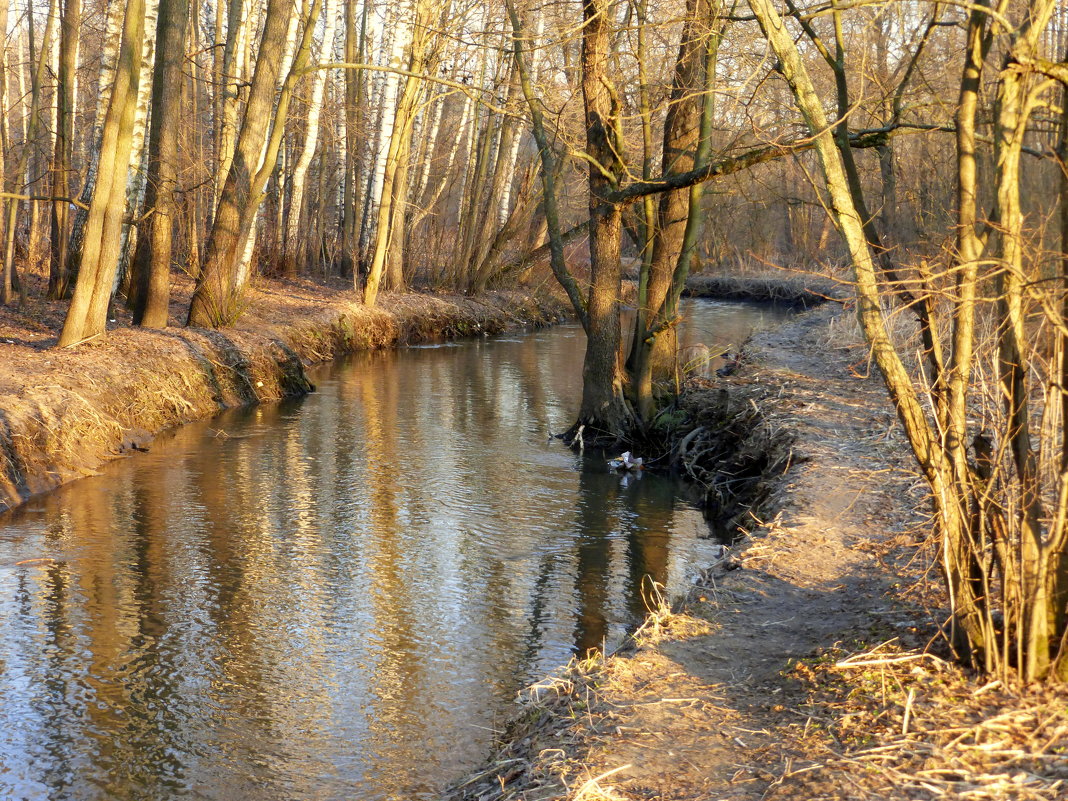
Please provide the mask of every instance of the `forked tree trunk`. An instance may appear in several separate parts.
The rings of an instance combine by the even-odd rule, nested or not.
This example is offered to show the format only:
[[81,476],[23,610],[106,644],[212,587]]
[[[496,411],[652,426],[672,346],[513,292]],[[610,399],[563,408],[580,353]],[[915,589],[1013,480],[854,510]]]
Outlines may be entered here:
[[[364,304],[374,306],[385,275],[391,247],[403,244],[403,227],[396,229],[394,225],[403,226],[403,207],[407,202],[406,170],[400,165],[408,157],[417,99],[421,89],[421,79],[417,76],[423,68],[430,8],[430,0],[415,0],[412,21],[404,24],[405,35],[396,37],[410,44],[410,55],[407,61],[408,76],[404,80],[403,90],[391,114],[389,105],[384,106],[387,116],[393,117],[388,125],[383,124],[383,131],[388,127],[389,132],[385,157],[380,160],[381,181],[373,250],[363,296]],[[395,41],[390,66],[400,66],[403,51],[399,53]],[[396,267],[391,282],[386,284],[387,288],[396,288]],[[401,77],[390,72],[390,77]]]
[[[651,236],[652,249],[642,308],[637,316],[634,343],[634,392],[641,417],[648,422],[654,413],[653,380],[674,368],[677,337],[675,321],[678,297],[671,297],[676,271],[689,269],[689,253],[682,259],[687,230],[696,242],[695,226],[700,219],[700,187],[698,183],[695,197],[692,189],[678,189],[662,193]],[[711,86],[705,84],[715,76],[708,56],[715,53],[714,0],[687,0],[687,11],[682,31],[673,87],[665,124],[662,158],[662,175],[685,172],[696,166],[698,148],[702,142],[702,118],[712,99]]]
[[248,235],[260,201],[254,185],[271,129],[277,87],[285,52],[286,38],[293,7],[293,0],[269,0],[243,124],[219,200],[207,247],[204,263],[190,309],[188,321],[191,326],[218,327],[230,324],[241,314],[238,274]]
[[96,85],[96,101],[93,125],[89,138],[90,143],[88,161],[79,199],[85,208],[79,207],[74,213],[67,251],[67,269],[66,281],[69,287],[76,281],[81,258],[81,250],[89,213],[88,208],[93,196],[99,169],[100,148],[95,145],[102,140],[104,123],[115,81],[115,76],[123,26],[125,5],[119,0],[113,0],[108,5],[104,39]]
[[125,203],[127,169],[129,164],[136,106],[144,23],[144,0],[128,0],[115,80],[104,123],[100,151],[99,172],[86,225],[78,278],[59,341],[60,348],[103,333],[106,327],[107,311],[118,263]]

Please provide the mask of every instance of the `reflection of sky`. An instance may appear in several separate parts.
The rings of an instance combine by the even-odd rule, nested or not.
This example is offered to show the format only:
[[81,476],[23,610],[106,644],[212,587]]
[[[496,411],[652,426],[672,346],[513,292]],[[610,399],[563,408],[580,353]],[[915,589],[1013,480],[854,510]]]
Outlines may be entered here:
[[[702,527],[699,514],[674,500],[672,485],[651,475],[626,483],[546,439],[569,424],[578,399],[583,345],[579,329],[564,327],[517,338],[358,356],[320,372],[318,393],[305,399],[236,412],[180,431],[154,449],[0,518],[0,796],[23,798],[403,798],[454,775],[477,758],[515,689],[567,659],[574,649],[618,638],[641,614],[635,591],[645,572],[682,587],[689,549]],[[727,307],[701,303],[701,329],[715,327]],[[747,331],[722,337],[736,344]]]

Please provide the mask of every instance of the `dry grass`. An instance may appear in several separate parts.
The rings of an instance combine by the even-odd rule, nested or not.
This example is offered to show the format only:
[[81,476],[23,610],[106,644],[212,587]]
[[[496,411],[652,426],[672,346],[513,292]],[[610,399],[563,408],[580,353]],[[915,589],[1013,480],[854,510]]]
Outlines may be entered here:
[[998,681],[983,683],[956,666],[922,651],[903,649],[893,641],[863,652],[827,651],[821,658],[797,665],[791,674],[807,686],[808,698],[797,712],[799,723],[789,729],[787,748],[796,755],[767,798],[847,799],[974,799],[978,801],[1051,801],[1068,797],[1068,700],[1063,689],[1037,687],[1024,690],[1005,687]]
[[[576,754],[588,724],[592,724],[592,708],[596,705],[601,686],[606,680],[606,660],[598,654],[586,659],[574,659],[559,672],[527,688],[520,694],[518,711],[506,724],[498,737],[496,750],[484,769],[472,775],[444,795],[444,801],[545,801],[549,799],[566,798],[577,801],[580,791],[588,801],[598,798],[611,798],[599,781],[607,777],[590,777],[585,774],[580,752]],[[582,726],[575,723],[588,718]]]

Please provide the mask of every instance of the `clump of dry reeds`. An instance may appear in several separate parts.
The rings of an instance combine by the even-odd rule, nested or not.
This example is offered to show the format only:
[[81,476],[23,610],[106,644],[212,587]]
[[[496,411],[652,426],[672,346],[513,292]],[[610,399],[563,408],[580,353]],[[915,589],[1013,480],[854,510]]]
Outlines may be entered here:
[[528,687],[520,694],[517,712],[506,722],[497,739],[496,750],[484,769],[474,774],[445,794],[444,801],[543,801],[560,798],[589,801],[610,798],[597,780],[582,777],[582,762],[575,759],[573,746],[582,736],[574,724],[588,714],[595,704],[599,685],[604,676],[605,663],[603,655],[596,653],[585,659],[575,658],[559,672]]
[[892,641],[860,653],[830,651],[817,660],[796,665],[792,674],[807,685],[808,699],[792,732],[786,769],[770,789],[767,798],[852,799],[859,801],[894,799],[973,799],[977,801],[1051,801],[1068,797],[1068,704],[1062,691],[1045,685],[1019,690],[995,681],[984,683],[955,666],[925,652],[905,650]]

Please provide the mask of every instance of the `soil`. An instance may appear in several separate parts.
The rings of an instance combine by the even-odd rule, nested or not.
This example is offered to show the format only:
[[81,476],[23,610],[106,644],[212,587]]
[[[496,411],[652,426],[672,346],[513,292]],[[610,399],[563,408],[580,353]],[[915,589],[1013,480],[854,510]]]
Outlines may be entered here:
[[179,280],[172,294],[171,327],[157,331],[132,328],[126,309],[116,308],[107,334],[61,350],[56,345],[67,304],[43,300],[43,286],[32,286],[25,306],[0,307],[0,511],[73,479],[92,474],[104,461],[147,448],[153,436],[168,428],[239,405],[277,399],[311,390],[303,368],[353,350],[390,347],[400,344],[494,333],[517,327],[549,324],[568,312],[563,301],[546,293],[495,292],[476,298],[416,293],[383,295],[375,309],[363,306],[349,283],[259,280],[247,294],[248,306],[235,328],[214,331],[179,327],[193,288],[191,280]]
[[709,391],[749,398],[762,413],[765,439],[783,438],[792,452],[763,509],[775,510],[703,570],[701,581],[680,605],[654,607],[644,628],[624,650],[607,658],[575,663],[521,695],[515,716],[502,726],[498,749],[485,767],[445,793],[447,799],[572,799],[650,799],[693,801],[718,799],[1063,798],[1068,788],[1068,706],[1063,690],[1015,691],[968,674],[941,658],[938,624],[944,602],[930,569],[926,496],[880,379],[868,371],[867,349],[860,344],[852,317],[837,301],[798,316],[793,322],[755,338],[745,367]]

